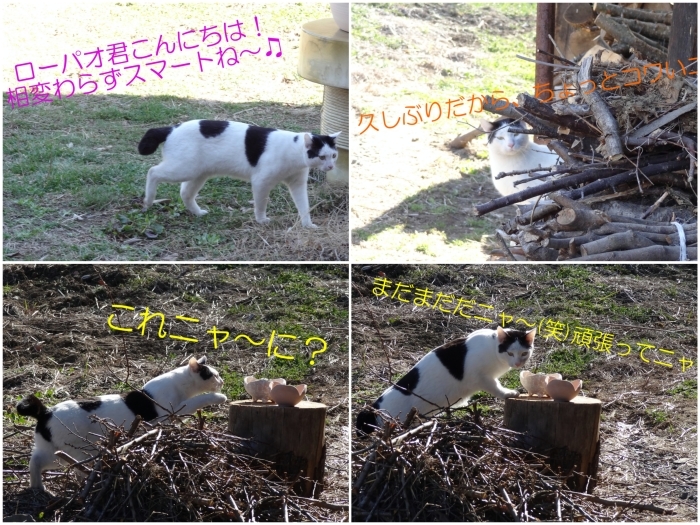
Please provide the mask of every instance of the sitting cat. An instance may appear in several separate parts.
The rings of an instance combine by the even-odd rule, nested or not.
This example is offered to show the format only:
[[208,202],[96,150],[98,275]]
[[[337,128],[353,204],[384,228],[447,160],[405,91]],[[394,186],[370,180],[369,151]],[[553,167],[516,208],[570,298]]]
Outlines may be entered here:
[[307,188],[307,181],[310,167],[326,171],[333,170],[338,155],[335,140],[340,132],[326,136],[298,133],[254,126],[238,122],[207,120],[192,120],[176,126],[150,129],[145,133],[138,146],[139,154],[146,155],[154,153],[160,143],[165,142],[162,163],[148,170],[144,202],[144,212],[153,203],[159,182],[181,183],[180,194],[187,209],[196,216],[203,216],[207,211],[200,208],[195,201],[198,193],[208,179],[217,176],[226,176],[251,182],[254,202],[254,211],[257,222],[264,224],[269,222],[266,211],[270,191],[280,183],[284,183],[288,188],[301,218],[302,226],[316,229],[310,218]]
[[[521,368],[531,356],[536,330],[526,331],[497,327],[497,329],[480,329],[463,338],[454,340],[434,349],[420,360],[411,370],[394,385],[390,386],[371,406],[395,418],[405,417],[414,406],[424,416],[434,415],[448,407],[458,407],[466,405],[472,395],[483,390],[499,398],[516,397],[518,391],[505,389],[497,379],[513,368]],[[357,416],[357,429],[369,434],[382,423],[377,414],[366,409]]]
[[222,390],[223,381],[215,369],[206,365],[206,356],[198,360],[191,358],[188,364],[154,378],[147,382],[142,390],[121,394],[104,395],[91,400],[67,400],[48,409],[35,395],[28,396],[17,405],[17,413],[38,419],[35,431],[35,443],[29,464],[31,488],[43,489],[41,474],[45,470],[60,466],[54,453],[58,450],[63,450],[76,460],[81,461],[93,456],[96,449],[88,444],[98,440],[102,431],[102,426],[89,417],[93,414],[101,418],[111,420],[114,424],[128,428],[139,414],[145,421],[153,421],[168,415],[166,409],[181,415],[191,414],[206,406],[225,402],[228,398],[224,394],[206,392]]
[[[545,146],[536,144],[530,140],[528,134],[520,133],[510,133],[509,128],[516,128],[525,131],[525,127],[522,122],[507,118],[491,122],[481,120],[481,129],[489,133],[488,138],[488,146],[491,169],[492,181],[498,191],[503,197],[543,183],[538,179],[532,179],[526,174],[512,176],[496,179],[497,174],[520,170],[527,170],[540,167],[545,168],[557,164],[559,157]],[[513,183],[522,180],[528,180],[526,182],[514,187]]]

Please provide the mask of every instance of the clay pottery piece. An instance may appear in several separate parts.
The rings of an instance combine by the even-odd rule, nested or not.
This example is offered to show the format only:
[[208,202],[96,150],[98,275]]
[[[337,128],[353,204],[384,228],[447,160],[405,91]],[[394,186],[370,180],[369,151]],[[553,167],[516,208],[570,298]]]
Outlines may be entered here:
[[580,393],[582,386],[582,380],[578,379],[570,381],[554,379],[547,380],[546,390],[549,396],[558,401],[569,401],[576,397]]
[[542,373],[534,374],[529,371],[524,370],[520,372],[520,380],[522,385],[527,391],[530,396],[535,395],[542,396],[546,396],[547,394],[546,390],[547,378],[561,380],[562,378],[561,374],[556,373],[546,374]]
[[333,18],[337,26],[342,30],[349,33],[349,27],[350,23],[349,18],[349,3],[331,3],[330,7]]
[[272,389],[273,388],[277,385],[286,385],[286,380],[282,378],[279,378],[271,380],[271,384],[270,388]]
[[307,390],[307,384],[294,386],[288,385],[276,385],[271,391],[271,399],[280,406],[287,407],[292,407],[298,404],[303,398]]
[[262,379],[256,380],[254,376],[248,376],[244,378],[244,387],[246,391],[252,398],[254,402],[257,401],[268,402],[270,401],[271,381],[267,379]]

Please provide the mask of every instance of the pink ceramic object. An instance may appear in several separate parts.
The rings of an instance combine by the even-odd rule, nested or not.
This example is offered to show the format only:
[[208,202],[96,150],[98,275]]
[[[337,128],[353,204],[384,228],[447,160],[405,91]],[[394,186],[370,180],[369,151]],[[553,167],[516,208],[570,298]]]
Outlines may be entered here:
[[541,373],[535,374],[524,370],[520,372],[520,379],[521,383],[531,397],[533,395],[543,396],[543,397],[547,395],[546,388],[547,382],[547,378],[561,380],[562,378],[561,374],[556,373],[548,374]]
[[286,385],[286,380],[282,378],[278,378],[270,381],[271,385],[270,386],[271,389],[278,385]]
[[253,399],[255,401],[269,402],[271,399],[270,395],[272,387],[279,385],[286,385],[286,380],[281,378],[270,380],[264,378],[262,379],[256,380],[254,376],[248,376],[244,378],[244,387],[246,391]]
[[570,381],[553,379],[549,379],[547,382],[546,389],[549,396],[558,401],[569,401],[576,397],[580,393],[582,386],[582,380],[578,379]]
[[303,398],[307,390],[307,385],[299,385],[295,386],[285,385],[277,385],[272,389],[271,394],[272,400],[280,406],[287,407],[291,407],[297,405]]

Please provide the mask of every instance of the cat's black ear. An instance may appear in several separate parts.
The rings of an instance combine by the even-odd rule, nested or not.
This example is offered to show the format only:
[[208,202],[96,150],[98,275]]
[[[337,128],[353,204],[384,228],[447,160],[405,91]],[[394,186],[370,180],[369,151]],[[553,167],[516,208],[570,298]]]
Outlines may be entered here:
[[311,134],[309,133],[305,133],[304,136],[305,147],[308,149],[310,149],[312,147],[313,143],[313,139]]
[[201,364],[202,365],[206,364],[207,360],[206,354],[205,356],[204,356],[198,360],[197,359],[197,363]]
[[529,346],[533,346],[532,345],[534,341],[537,329],[535,328],[526,333],[525,338],[525,340],[528,345]]
[[497,334],[497,337],[499,345],[505,342],[508,337],[507,333],[502,327],[498,326],[496,330]]

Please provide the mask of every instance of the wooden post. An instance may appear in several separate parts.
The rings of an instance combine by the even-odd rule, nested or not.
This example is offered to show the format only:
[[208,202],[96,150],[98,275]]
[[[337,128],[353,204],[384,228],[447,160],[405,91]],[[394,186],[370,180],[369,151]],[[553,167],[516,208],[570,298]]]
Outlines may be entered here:
[[[697,3],[675,3],[673,7],[673,12],[671,26],[671,36],[668,48],[668,68],[676,70],[676,74],[681,74],[682,69],[677,60],[681,60],[681,64],[686,65],[691,57],[696,57],[697,53],[697,32],[698,28],[697,9]],[[690,71],[697,71],[697,65],[687,68],[686,75],[690,75]]]
[[326,405],[304,401],[293,407],[281,407],[275,404],[257,403],[250,400],[232,402],[229,406],[229,422],[228,429],[230,434],[254,441],[255,450],[262,458],[274,461],[278,474],[289,480],[299,479],[293,490],[299,495],[306,497],[318,497],[323,489],[323,481],[325,470],[325,431]]
[[533,451],[547,455],[550,459],[550,464],[554,472],[569,473],[573,471],[580,473],[569,478],[568,484],[573,490],[590,493],[596,485],[600,449],[599,430],[602,405],[599,400],[578,396],[569,402],[555,401],[549,398],[528,397],[525,393],[516,398],[509,398],[505,400],[504,426],[508,429],[524,433],[525,446]]
[[[556,4],[550,3],[538,3],[536,14],[536,51],[542,51],[552,54],[554,51],[553,43],[548,39],[550,34],[554,39],[555,27],[555,8]],[[537,85],[548,85],[544,89],[553,89],[553,68],[545,65],[537,64],[535,65],[536,72],[535,76]],[[535,53],[535,57],[537,60],[549,63],[553,63],[552,57]]]
[[[536,51],[544,51],[550,53],[554,53],[554,47],[548,36],[551,35],[554,39],[555,19],[555,4],[551,3],[538,3],[536,14]],[[540,64],[535,64],[535,84],[540,87],[533,90],[536,95],[540,90],[546,92],[554,89],[553,80],[553,68]],[[535,58],[540,61],[553,63],[552,57],[535,52]],[[535,135],[534,142],[538,144],[543,144],[544,142]]]

